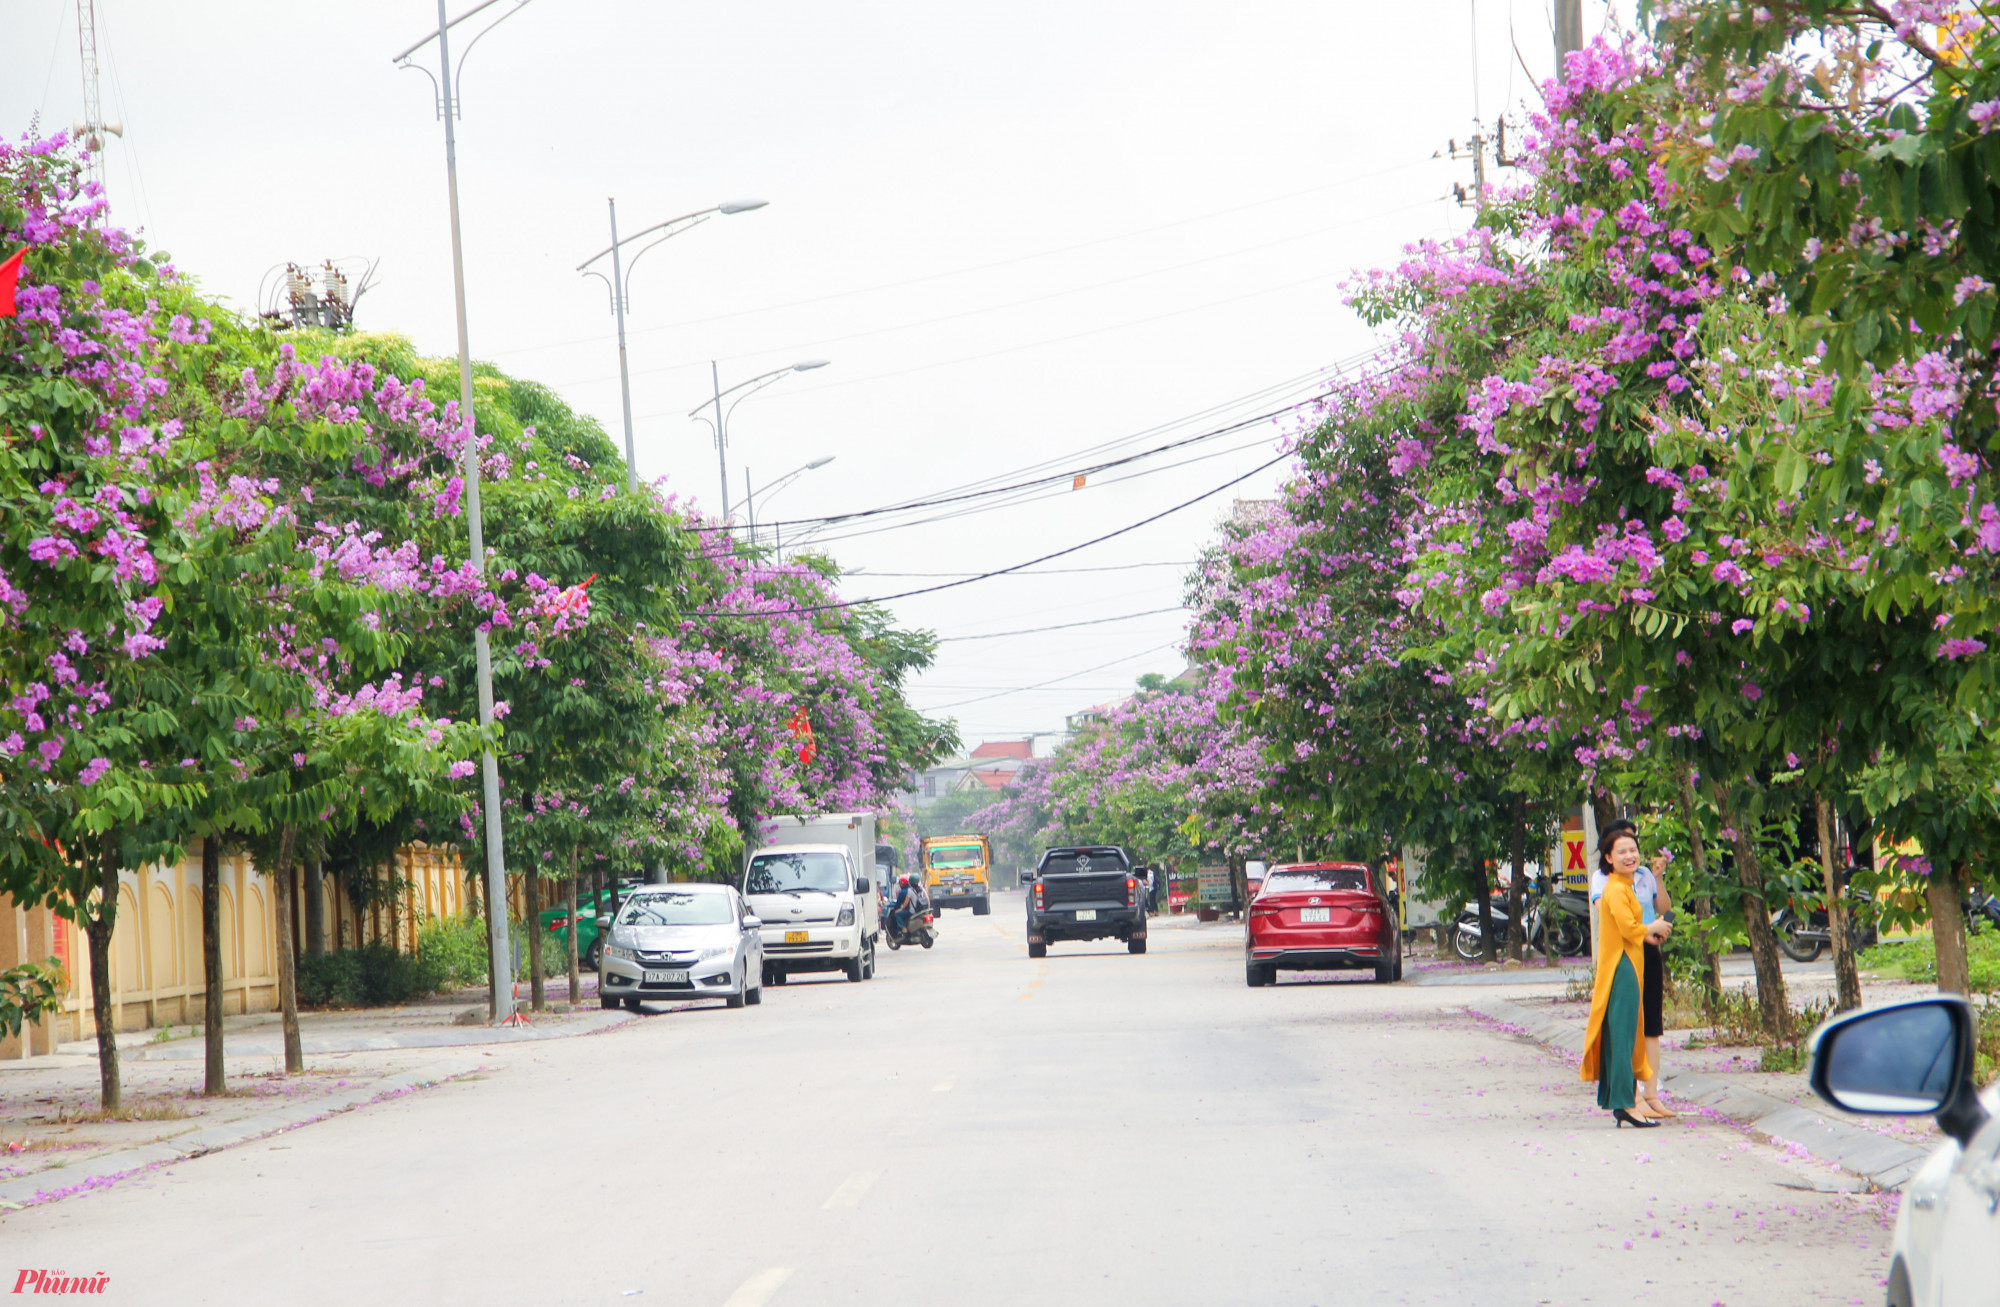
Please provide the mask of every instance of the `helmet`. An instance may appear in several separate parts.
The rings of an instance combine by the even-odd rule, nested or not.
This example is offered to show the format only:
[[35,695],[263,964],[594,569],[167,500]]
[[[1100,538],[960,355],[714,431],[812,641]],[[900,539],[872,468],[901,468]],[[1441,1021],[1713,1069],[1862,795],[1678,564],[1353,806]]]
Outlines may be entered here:
[[902,887],[906,887],[911,883],[909,875],[904,875],[899,877],[898,884]]

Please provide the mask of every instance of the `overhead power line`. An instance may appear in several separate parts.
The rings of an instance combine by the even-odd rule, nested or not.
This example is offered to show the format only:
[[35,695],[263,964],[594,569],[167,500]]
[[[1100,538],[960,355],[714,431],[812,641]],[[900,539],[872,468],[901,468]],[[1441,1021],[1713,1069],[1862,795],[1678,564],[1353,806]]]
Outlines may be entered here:
[[1111,623],[1174,612],[1184,611],[1179,605],[1171,607],[1121,615],[1046,626],[1008,631],[939,638],[937,644],[999,638],[1070,629]]
[[1043,682],[1034,685],[1001,691],[968,699],[921,709],[922,713],[929,714],[1010,695],[1048,688],[1081,676],[1177,646],[1178,641],[1171,641],[1164,644]]
[[776,618],[876,604],[953,589],[997,576],[1012,574],[1122,536],[1173,514],[1251,478],[1285,460],[1290,455],[1280,454],[1249,471],[1138,521],[1072,546],[1046,554],[1006,568],[996,569],[965,578],[887,595],[855,600],[832,601],[824,604],[795,606],[787,609],[753,613],[722,611],[697,611],[688,615],[706,617],[755,617]]
[[[1195,565],[1193,561],[1171,560],[1128,564],[1042,570],[1017,574],[1029,576],[1099,573],[1157,567],[1190,567]],[[843,573],[845,577],[866,576],[872,578],[888,577],[903,578],[940,578],[969,577],[979,574],[962,572],[891,572],[865,568]]]

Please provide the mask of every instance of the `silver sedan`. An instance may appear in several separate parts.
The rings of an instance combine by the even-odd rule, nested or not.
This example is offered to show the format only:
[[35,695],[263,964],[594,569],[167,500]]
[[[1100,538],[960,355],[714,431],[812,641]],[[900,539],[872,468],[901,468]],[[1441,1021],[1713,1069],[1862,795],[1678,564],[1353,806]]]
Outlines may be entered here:
[[761,1002],[763,951],[758,919],[749,913],[734,886],[702,883],[643,886],[623,902],[600,954],[600,1002],[605,1009],[621,1004],[636,1012],[643,1000],[668,1002],[721,997],[731,1009]]

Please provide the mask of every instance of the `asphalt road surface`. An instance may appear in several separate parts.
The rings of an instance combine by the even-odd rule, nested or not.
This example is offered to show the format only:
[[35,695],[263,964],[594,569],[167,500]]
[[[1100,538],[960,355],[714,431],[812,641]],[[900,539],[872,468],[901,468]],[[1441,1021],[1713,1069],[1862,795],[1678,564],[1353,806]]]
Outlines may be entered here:
[[1613,1131],[1568,1062],[1458,1014],[1450,989],[1373,986],[1362,972],[1254,990],[1244,986],[1239,934],[1227,927],[1157,929],[1146,957],[1115,945],[1057,945],[1045,961],[1026,958],[1018,895],[1001,895],[990,918],[950,913],[934,950],[884,953],[876,981],[796,980],[753,1008],[668,1010],[606,1034],[489,1050],[487,1073],[0,1219],[0,1293],[23,1266],[109,1275],[101,1301],[138,1304],[649,1303],[664,1307],[988,1304],[1688,1304],[1879,1303],[1887,1234],[1883,1198],[1812,1191],[1833,1173],[1787,1157],[1717,1120],[1689,1117],[1653,1132]]

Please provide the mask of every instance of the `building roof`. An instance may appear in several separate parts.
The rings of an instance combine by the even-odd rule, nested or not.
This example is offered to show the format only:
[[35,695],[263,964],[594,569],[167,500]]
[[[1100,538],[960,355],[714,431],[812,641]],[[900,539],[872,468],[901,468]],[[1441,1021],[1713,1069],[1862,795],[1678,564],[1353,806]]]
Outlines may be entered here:
[[971,757],[975,759],[1002,758],[1029,759],[1032,755],[1033,741],[1027,739],[1011,741],[995,741],[983,742],[972,751]]

